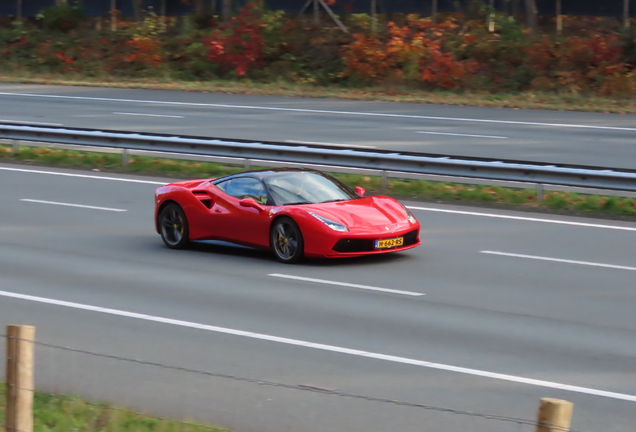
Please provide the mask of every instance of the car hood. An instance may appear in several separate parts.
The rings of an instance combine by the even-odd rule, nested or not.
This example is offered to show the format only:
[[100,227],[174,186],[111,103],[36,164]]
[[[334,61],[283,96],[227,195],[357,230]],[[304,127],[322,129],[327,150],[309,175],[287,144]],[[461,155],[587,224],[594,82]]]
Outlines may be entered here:
[[381,196],[373,196],[342,202],[326,203],[307,205],[302,206],[302,210],[312,211],[322,216],[343,224],[349,228],[375,228],[384,230],[387,227],[403,222],[407,220],[407,215],[405,210],[401,204],[393,198]]

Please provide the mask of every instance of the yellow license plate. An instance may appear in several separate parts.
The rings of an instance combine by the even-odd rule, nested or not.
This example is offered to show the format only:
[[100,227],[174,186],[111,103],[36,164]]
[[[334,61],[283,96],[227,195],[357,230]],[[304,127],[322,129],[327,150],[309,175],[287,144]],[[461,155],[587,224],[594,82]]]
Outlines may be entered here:
[[389,248],[401,246],[404,244],[404,240],[403,236],[398,238],[389,239],[383,240],[376,240],[375,243],[375,249]]

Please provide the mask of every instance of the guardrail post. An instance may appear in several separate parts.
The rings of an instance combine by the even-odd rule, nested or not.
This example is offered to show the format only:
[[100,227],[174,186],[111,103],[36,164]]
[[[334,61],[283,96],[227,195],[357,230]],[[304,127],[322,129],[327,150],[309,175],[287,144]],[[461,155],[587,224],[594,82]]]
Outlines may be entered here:
[[124,166],[128,165],[128,149],[124,148],[122,151],[122,165]]
[[244,169],[246,170],[250,170],[251,168],[251,160],[249,159],[245,159],[244,164]]
[[563,400],[548,398],[541,398],[540,405],[538,412],[536,432],[565,432],[570,431],[573,407],[573,403]]
[[538,202],[543,201],[544,184],[539,183],[537,184],[536,185],[536,201]]
[[12,151],[14,155],[17,154],[18,150],[18,148],[19,140],[12,140]]
[[382,172],[381,181],[381,190],[385,192],[388,186],[388,175],[387,171],[383,170]]
[[6,409],[5,426],[6,432],[33,432],[33,394],[34,386],[33,371],[35,326],[8,325],[6,329],[7,338],[6,387]]

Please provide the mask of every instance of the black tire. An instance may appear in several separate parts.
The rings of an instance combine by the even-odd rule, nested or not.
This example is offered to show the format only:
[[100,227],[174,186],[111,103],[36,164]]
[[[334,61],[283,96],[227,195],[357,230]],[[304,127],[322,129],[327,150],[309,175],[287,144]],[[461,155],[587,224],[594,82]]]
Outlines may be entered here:
[[297,224],[290,218],[286,217],[282,217],[275,222],[271,229],[270,236],[270,241],[272,249],[277,259],[284,263],[296,263],[302,260],[304,256],[304,243],[301,231]]
[[158,218],[158,223],[161,237],[166,246],[172,249],[183,249],[189,244],[189,228],[186,216],[182,208],[175,203],[169,203],[161,211]]

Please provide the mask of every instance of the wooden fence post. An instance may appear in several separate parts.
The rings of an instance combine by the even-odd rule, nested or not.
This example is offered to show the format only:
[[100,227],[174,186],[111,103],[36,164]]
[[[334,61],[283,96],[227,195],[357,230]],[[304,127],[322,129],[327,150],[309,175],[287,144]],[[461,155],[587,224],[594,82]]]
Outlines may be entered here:
[[542,398],[538,412],[536,432],[566,432],[570,430],[573,407],[573,403],[563,400],[548,398]]
[[33,371],[35,327],[29,326],[9,325],[6,329],[7,339],[6,388],[6,411],[5,426],[6,432],[33,432],[33,394],[34,384]]

